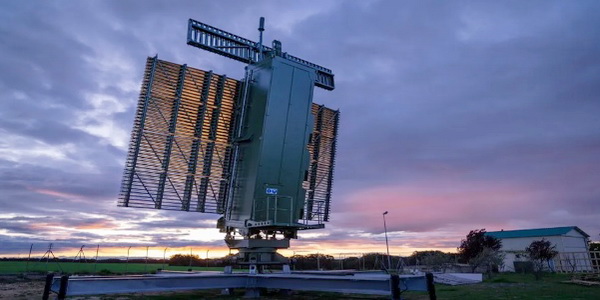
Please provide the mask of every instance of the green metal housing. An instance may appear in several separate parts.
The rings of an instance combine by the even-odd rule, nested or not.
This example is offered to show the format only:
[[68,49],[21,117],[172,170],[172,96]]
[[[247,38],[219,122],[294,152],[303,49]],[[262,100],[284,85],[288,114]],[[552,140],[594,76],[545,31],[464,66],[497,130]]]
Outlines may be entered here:
[[314,122],[311,110],[314,83],[316,75],[314,69],[277,56],[267,57],[260,62],[249,66],[250,81],[247,109],[243,122],[242,134],[238,141],[239,163],[237,167],[232,200],[226,222],[226,227],[249,228],[289,227],[293,228],[306,227],[297,221],[302,215],[306,191],[302,187],[302,183],[306,178],[309,165],[309,153],[307,147]]

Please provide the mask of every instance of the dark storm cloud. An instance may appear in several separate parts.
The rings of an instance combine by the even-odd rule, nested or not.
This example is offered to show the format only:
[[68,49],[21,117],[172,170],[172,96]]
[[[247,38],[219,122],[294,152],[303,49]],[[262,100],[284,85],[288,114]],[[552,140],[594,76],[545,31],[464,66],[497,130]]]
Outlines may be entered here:
[[[315,101],[342,110],[331,231],[308,241],[355,241],[354,230],[380,234],[380,209],[397,209],[389,215],[403,216],[389,221],[391,230],[425,232],[447,227],[460,231],[491,226],[548,226],[577,225],[595,237],[599,213],[594,202],[600,195],[600,100],[600,31],[599,4],[593,1],[413,2],[383,1],[245,2],[149,1],[27,1],[5,1],[0,4],[0,148],[0,215],[10,215],[11,219],[0,219],[0,230],[29,235],[32,242],[41,238],[27,227],[45,217],[73,228],[98,225],[97,216],[106,216],[105,228],[117,228],[122,221],[135,230],[146,230],[147,236],[121,229],[122,236],[180,247],[191,243],[183,238],[191,228],[213,228],[216,215],[126,209],[115,206],[146,56],[158,54],[160,58],[240,78],[244,65],[185,45],[186,22],[189,17],[255,40],[258,16],[267,17],[266,45],[275,37],[283,42],[283,51],[335,70],[337,87],[334,92],[315,91]],[[80,234],[72,233],[63,242],[73,245],[100,238],[93,233],[81,229]],[[16,238],[2,235],[0,242],[17,243]],[[427,211],[432,207],[444,207],[448,213]],[[430,247],[448,246],[446,239]],[[424,245],[415,240],[406,241],[409,245]],[[52,229],[37,228],[42,234]],[[372,204],[362,208],[361,201]]]

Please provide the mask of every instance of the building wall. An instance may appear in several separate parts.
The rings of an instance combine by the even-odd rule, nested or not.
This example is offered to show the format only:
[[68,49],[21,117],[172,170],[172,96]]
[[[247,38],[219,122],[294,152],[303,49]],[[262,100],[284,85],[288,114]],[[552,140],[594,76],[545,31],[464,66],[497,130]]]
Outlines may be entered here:
[[[508,272],[514,272],[514,261],[527,261],[528,258],[521,255],[530,244],[534,241],[543,239],[551,242],[556,248],[559,254],[551,264],[557,271],[588,271],[591,267],[591,263],[589,263],[589,259],[587,239],[576,230],[572,230],[565,235],[557,236],[513,238],[507,238],[501,239],[502,243],[501,250],[505,253],[504,266],[501,271]],[[576,260],[577,266],[573,267],[570,263]],[[571,259],[566,262],[564,258],[571,257]]]

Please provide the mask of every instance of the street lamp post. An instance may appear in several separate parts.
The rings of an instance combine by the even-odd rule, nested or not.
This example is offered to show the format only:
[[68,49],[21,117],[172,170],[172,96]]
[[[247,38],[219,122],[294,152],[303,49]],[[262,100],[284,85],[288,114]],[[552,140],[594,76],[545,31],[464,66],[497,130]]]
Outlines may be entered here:
[[164,250],[163,257],[163,269],[166,270],[166,252],[168,248],[167,246]]
[[208,255],[209,253],[209,249],[207,249],[206,252],[206,264],[208,268],[209,266],[209,259]]
[[390,268],[391,270],[391,259],[390,255],[388,238],[387,233],[386,219],[385,217],[388,213],[388,211],[386,211],[382,214],[383,216],[384,230],[386,245],[387,252],[388,268],[388,273]]

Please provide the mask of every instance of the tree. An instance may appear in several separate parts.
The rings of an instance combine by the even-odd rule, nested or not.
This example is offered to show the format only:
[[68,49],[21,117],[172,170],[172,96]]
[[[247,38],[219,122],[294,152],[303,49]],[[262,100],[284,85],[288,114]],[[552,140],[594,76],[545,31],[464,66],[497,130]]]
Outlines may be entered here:
[[468,261],[471,266],[474,273],[477,267],[485,267],[485,272],[490,279],[494,269],[498,270],[500,265],[501,267],[504,263],[505,254],[497,250],[485,247],[478,255]]
[[326,255],[317,253],[318,254],[311,254],[303,256],[301,255],[296,255],[292,256],[294,263],[295,267],[299,270],[315,270],[320,269],[329,270],[333,269],[334,263],[334,257],[330,255]]
[[423,257],[421,261],[429,268],[434,271],[438,271],[445,272],[452,260],[451,256],[447,254],[440,251],[434,251],[436,252],[431,252],[427,254]]
[[[473,273],[481,265],[490,261],[489,259],[484,259],[484,255],[492,255],[499,256],[499,251],[502,246],[500,239],[487,235],[485,229],[480,229],[478,230],[471,230],[465,239],[461,240],[461,244],[458,248],[459,259],[464,263],[468,263],[471,267]],[[497,261],[497,256],[492,260]]]
[[183,254],[174,254],[176,255],[172,255],[169,259],[169,265],[174,266],[202,266],[201,261],[198,255]]
[[589,243],[589,250],[592,251],[600,251],[600,242],[593,242]]
[[[471,264],[471,272],[474,273],[478,266],[484,265],[492,261],[498,261],[499,252],[502,247],[502,242],[498,239],[492,236],[486,235],[485,227],[484,229],[478,229],[472,230],[467,234],[467,238],[461,241],[460,242],[460,247],[458,247],[458,256],[461,262]],[[487,258],[490,255],[495,256]]]
[[534,268],[534,273],[536,280],[540,280],[544,267],[544,263],[547,263],[549,268],[552,270],[550,265],[550,261],[559,253],[555,250],[556,246],[551,244],[551,242],[544,239],[538,240],[532,242],[526,249],[528,255],[533,264]]
[[424,265],[428,268],[435,271],[440,271],[445,272],[446,268],[453,262],[453,258],[451,254],[447,253],[437,250],[429,250],[425,251],[415,251],[408,259],[409,262],[414,265]]

